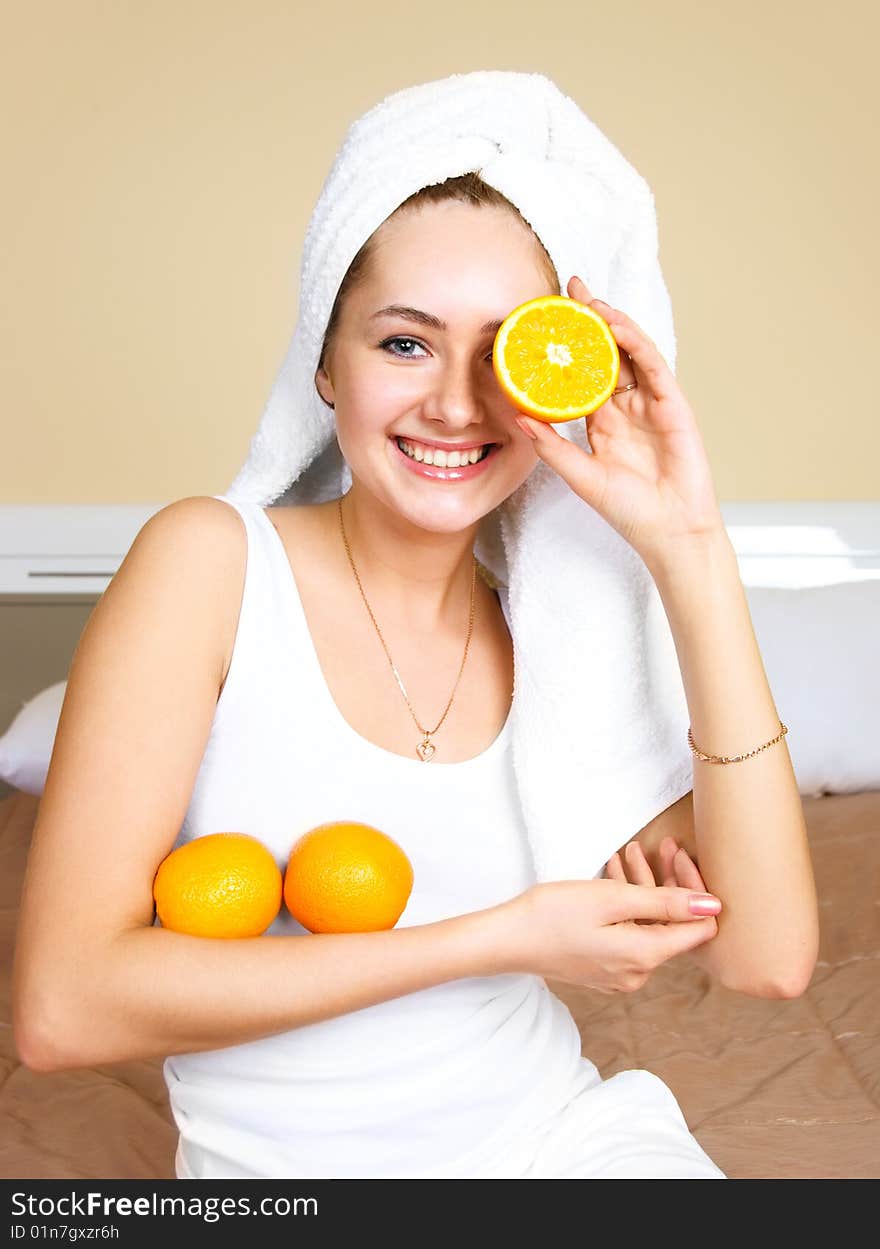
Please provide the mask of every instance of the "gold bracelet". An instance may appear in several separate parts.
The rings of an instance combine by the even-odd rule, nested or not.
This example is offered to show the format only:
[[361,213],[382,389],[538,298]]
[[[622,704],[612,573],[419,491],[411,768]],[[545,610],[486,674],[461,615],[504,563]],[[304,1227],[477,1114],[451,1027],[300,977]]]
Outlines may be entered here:
[[695,745],[690,726],[688,732],[688,743],[693,753],[702,760],[712,763],[722,764],[735,763],[751,757],[779,741],[789,730],[780,719],[781,733],[772,740],[746,754],[734,757],[722,757],[705,754]]

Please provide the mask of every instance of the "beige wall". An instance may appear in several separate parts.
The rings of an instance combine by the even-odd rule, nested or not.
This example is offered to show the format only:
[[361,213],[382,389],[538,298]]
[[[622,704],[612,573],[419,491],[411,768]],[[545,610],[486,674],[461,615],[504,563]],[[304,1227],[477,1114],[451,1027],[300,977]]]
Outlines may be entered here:
[[880,498],[880,430],[876,393],[878,250],[877,232],[878,7],[867,0],[821,4],[743,0],[734,5],[633,0],[624,5],[573,0],[537,5],[502,0],[299,4],[274,0],[154,0],[140,4],[31,0],[7,7],[0,106],[7,129],[0,235],[5,246],[2,308],[2,440],[0,502],[153,502],[225,490],[242,460],[294,326],[300,245],[308,218],[346,127],[365,109],[398,87],[455,72],[489,68],[541,71],[572,95],[652,184],[659,214],[661,259],[676,313],[680,381],[698,416],[721,500]]

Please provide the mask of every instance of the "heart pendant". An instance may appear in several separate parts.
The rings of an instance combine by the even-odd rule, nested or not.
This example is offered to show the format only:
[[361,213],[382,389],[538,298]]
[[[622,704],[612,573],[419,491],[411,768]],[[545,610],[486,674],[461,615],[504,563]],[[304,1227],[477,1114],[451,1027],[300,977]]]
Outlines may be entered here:
[[435,752],[435,746],[427,740],[418,744],[417,751],[422,761],[429,761]]

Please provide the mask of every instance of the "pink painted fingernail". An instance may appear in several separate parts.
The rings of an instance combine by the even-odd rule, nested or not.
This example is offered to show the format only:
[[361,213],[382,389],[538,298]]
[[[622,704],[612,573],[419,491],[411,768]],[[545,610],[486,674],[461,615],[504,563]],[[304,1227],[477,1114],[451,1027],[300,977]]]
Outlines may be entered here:
[[721,901],[712,895],[706,894],[692,894],[689,899],[689,909],[691,914],[701,916],[715,915],[721,911]]

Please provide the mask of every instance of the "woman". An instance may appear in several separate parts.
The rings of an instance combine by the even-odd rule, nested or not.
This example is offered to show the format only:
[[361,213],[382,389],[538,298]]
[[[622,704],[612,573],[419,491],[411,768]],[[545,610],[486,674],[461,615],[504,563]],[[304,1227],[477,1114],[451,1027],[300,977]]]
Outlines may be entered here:
[[[305,328],[289,354],[328,414],[349,487],[269,508],[244,496],[245,471],[227,496],[177,500],[147,522],[88,623],[74,659],[25,883],[15,969],[16,1035],[23,1060],[38,1071],[161,1055],[179,1135],[177,1177],[724,1177],[689,1131],[673,1093],[652,1073],[626,1070],[605,1081],[581,1051],[575,1020],[544,982],[552,978],[609,993],[633,991],[665,960],[687,953],[728,986],[763,996],[801,993],[816,961],[816,903],[799,798],[694,416],[658,346],[630,316],[601,302],[573,275],[566,294],[603,312],[622,350],[618,392],[585,422],[590,450],[551,427],[520,419],[495,382],[490,355],[499,320],[524,300],[559,291],[557,264],[512,201],[469,169],[423,183],[364,236],[308,349]],[[514,707],[549,639],[514,638],[509,588],[476,564],[483,526],[545,474],[617,534],[648,571],[666,610],[695,738],[692,791],[658,811],[588,879],[536,874],[512,756]],[[355,818],[388,831],[411,856],[416,884],[401,922],[387,933],[309,935],[284,913],[261,938],[217,942],[156,927],[150,886],[171,845],[225,828],[258,834],[282,863],[299,833],[332,818]],[[284,486],[319,451],[272,447],[265,420],[249,458]],[[531,75],[474,75],[495,100]],[[706,752],[742,742],[749,759],[715,768]],[[300,327],[309,326],[311,277],[305,257]],[[486,458],[465,467],[447,459],[492,444]],[[406,116],[416,121],[423,97],[408,95]],[[299,409],[278,426],[294,438]],[[351,194],[369,194],[365,175]]]

